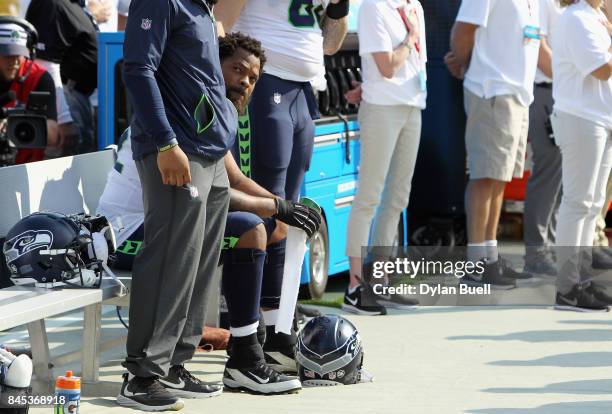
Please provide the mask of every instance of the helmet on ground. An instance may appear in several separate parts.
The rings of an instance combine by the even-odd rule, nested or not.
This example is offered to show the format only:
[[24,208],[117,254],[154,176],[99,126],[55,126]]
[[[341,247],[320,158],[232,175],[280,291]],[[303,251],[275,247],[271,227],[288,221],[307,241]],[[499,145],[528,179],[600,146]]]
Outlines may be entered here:
[[363,350],[361,340],[357,330],[351,322],[341,316],[333,315],[324,315],[313,318],[303,327],[298,336],[296,355],[300,379],[305,386],[325,386],[357,383],[360,379],[363,356]]
[[71,216],[56,213],[44,212],[29,215],[20,220],[7,234],[3,250],[10,273],[11,280],[17,285],[34,285],[40,287],[73,286],[80,287],[100,287],[104,268],[110,255],[115,252],[115,240],[113,231],[107,219],[102,216],[91,217],[83,214]]

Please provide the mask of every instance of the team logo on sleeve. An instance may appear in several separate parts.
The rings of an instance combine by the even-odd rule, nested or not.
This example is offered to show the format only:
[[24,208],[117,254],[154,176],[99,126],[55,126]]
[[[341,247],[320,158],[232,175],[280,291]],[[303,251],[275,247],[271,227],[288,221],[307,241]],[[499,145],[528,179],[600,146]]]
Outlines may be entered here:
[[148,18],[143,18],[141,24],[141,28],[144,30],[148,30],[150,29],[152,24],[152,20]]
[[281,103],[282,95],[279,93],[274,93],[273,98],[274,103],[278,105],[279,104]]

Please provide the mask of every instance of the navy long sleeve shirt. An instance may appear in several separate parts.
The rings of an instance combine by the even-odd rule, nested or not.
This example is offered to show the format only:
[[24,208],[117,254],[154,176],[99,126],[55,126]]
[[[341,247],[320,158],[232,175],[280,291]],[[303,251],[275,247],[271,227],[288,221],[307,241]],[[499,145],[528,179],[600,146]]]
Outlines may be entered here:
[[233,143],[237,130],[237,114],[233,104],[227,99],[220,62],[215,24],[210,10],[203,0],[132,0],[125,34],[124,53],[124,77],[127,90],[134,109],[134,116],[131,123],[133,156],[136,161],[170,143],[177,142],[183,151],[215,160],[222,157]]

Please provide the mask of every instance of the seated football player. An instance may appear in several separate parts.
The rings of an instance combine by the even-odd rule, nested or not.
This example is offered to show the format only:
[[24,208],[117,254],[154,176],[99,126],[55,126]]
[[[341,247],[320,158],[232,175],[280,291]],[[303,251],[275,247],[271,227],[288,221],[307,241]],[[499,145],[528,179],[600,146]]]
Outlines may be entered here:
[[[222,288],[227,301],[232,339],[230,357],[227,362],[223,380],[227,388],[240,389],[263,394],[294,392],[302,388],[297,377],[282,375],[269,367],[265,360],[262,345],[258,340],[257,332],[259,321],[263,273],[267,246],[286,237],[286,224],[303,229],[310,237],[318,228],[321,221],[320,214],[304,205],[278,198],[258,185],[245,174],[249,170],[243,161],[239,168],[232,154],[225,155],[225,164],[230,183],[230,211],[227,219],[224,241]],[[144,239],[144,211],[139,177],[131,154],[130,133],[128,128],[121,137],[116,164],[109,177],[98,207],[98,213],[105,215],[116,229],[118,249],[116,267],[129,269]],[[220,55],[228,99],[234,103],[243,122],[250,96],[265,61],[265,57],[258,41],[240,34],[235,33],[220,39]],[[240,153],[240,142],[245,141],[238,139],[235,152]],[[163,385],[172,389],[172,383],[164,380]],[[239,135],[245,133],[244,128],[239,128]]]

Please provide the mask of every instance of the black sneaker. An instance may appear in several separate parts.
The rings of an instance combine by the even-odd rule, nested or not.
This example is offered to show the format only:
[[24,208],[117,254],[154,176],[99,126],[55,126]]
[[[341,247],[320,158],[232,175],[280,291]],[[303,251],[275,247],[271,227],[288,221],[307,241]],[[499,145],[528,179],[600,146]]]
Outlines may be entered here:
[[604,250],[598,247],[594,247],[592,250],[592,268],[599,270],[607,270],[612,269],[612,256],[608,255]]
[[564,310],[580,312],[608,312],[609,310],[607,305],[599,300],[587,289],[585,289],[578,285],[576,285],[570,292],[564,295],[558,292],[556,295],[556,301],[554,308],[558,310]]
[[273,350],[264,348],[265,360],[268,365],[273,369],[279,372],[284,373],[297,373],[297,363],[295,357],[295,346],[288,346],[288,347],[276,349]]
[[588,287],[584,288],[586,292],[592,295],[599,301],[606,305],[612,305],[612,296],[608,295],[605,287],[594,282],[591,282]]
[[481,274],[475,274],[467,275],[461,278],[460,283],[470,286],[475,286],[477,287],[489,284],[492,290],[508,290],[516,287],[516,279],[507,277],[502,274],[498,260],[493,263],[485,263],[484,268],[484,272]]
[[145,378],[137,377],[133,377],[129,380],[129,374],[125,373],[123,376],[124,381],[120,392],[116,399],[117,403],[120,405],[137,409],[144,411],[167,411],[172,410],[176,411],[181,410],[184,406],[184,402],[169,392],[161,385],[156,377]]
[[525,257],[525,262],[524,271],[532,274],[545,276],[549,276],[553,277],[557,275],[557,269],[554,260],[548,252],[544,251],[537,251],[535,253]]
[[415,309],[419,306],[419,301],[413,298],[400,294],[393,294],[395,295],[387,294],[376,294],[372,292],[376,298],[376,302],[380,305],[386,308],[398,309],[403,310],[408,310]]
[[206,384],[195,377],[182,365],[171,366],[167,377],[158,379],[159,381],[169,392],[178,397],[197,399],[207,398],[219,395],[222,393],[222,386],[215,384]]
[[519,272],[513,269],[510,265],[508,261],[501,257],[499,257],[498,261],[499,265],[500,273],[507,278],[516,280],[518,282],[523,282],[528,281],[533,279],[533,275],[527,272],[523,271],[524,272]]
[[232,368],[226,367],[224,371],[223,382],[226,387],[231,390],[244,390],[252,393],[261,394],[278,394],[297,393],[301,388],[301,383],[298,377],[284,375],[277,372],[264,363],[252,368]]
[[363,285],[359,285],[353,293],[349,293],[348,287],[344,296],[344,300],[342,305],[342,309],[348,312],[364,315],[386,315],[386,308],[377,303],[376,298],[368,299],[367,304],[363,301],[362,295],[366,295],[368,291],[364,289]]

